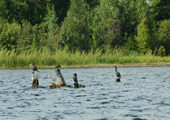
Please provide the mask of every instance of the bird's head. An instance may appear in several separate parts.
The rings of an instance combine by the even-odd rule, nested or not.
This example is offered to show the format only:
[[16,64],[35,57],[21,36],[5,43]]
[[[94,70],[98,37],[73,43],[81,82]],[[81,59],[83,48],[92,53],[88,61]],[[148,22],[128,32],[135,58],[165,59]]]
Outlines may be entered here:
[[59,65],[54,68],[58,68],[61,69],[61,66]]
[[76,72],[75,74],[72,75],[76,77],[77,77],[77,76]]

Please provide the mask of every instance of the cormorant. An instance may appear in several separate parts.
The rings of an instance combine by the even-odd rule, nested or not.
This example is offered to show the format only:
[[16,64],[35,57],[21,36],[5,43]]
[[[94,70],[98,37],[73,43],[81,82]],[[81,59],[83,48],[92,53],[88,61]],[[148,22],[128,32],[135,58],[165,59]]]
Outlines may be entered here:
[[117,67],[115,65],[115,74],[118,75],[116,76],[121,78],[121,76],[119,72],[117,71]]
[[55,71],[58,76],[60,73],[60,69],[61,69],[60,65],[59,65],[55,67]]
[[74,82],[75,83],[78,85],[77,74],[76,73],[72,75]]
[[31,62],[30,67],[33,71],[34,72],[35,71],[40,72],[36,69],[38,68],[33,64]]

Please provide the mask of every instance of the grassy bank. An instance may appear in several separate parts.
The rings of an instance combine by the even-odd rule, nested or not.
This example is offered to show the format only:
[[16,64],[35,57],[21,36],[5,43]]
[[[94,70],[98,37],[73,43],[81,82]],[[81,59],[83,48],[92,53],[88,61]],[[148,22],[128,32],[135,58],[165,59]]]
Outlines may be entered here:
[[44,50],[32,50],[22,52],[18,54],[13,51],[9,51],[3,50],[0,51],[0,68],[29,68],[29,63],[33,63],[39,68],[46,68],[60,64],[62,66],[75,66],[80,67],[87,66],[99,66],[104,65],[109,66],[109,64],[125,64],[133,66],[133,64],[136,65],[135,63],[142,63],[141,65],[144,63],[152,65],[153,64],[158,65],[154,63],[161,63],[170,62],[170,57],[162,57],[153,55],[150,53],[144,54],[140,54],[133,52],[127,53],[124,51],[116,49],[111,51],[105,52],[103,55],[100,50],[92,51],[88,53],[78,51],[74,52],[68,52],[68,50],[57,50],[57,51],[53,53],[48,50],[44,49]]

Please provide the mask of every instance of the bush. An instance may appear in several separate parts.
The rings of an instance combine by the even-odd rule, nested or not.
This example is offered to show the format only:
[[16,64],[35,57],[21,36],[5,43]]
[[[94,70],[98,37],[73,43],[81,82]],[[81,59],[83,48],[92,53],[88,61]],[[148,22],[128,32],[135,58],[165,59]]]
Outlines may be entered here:
[[160,26],[159,24],[158,35],[159,45],[161,46],[165,46],[164,47],[166,51],[166,54],[169,54],[170,52],[170,46],[169,48],[170,44],[170,20],[163,20],[165,21],[161,21]]
[[8,50],[16,49],[17,39],[18,41],[19,31],[21,30],[21,26],[15,22],[11,23],[11,24],[2,20],[0,22],[0,41],[1,45],[0,43],[0,48],[4,48]]

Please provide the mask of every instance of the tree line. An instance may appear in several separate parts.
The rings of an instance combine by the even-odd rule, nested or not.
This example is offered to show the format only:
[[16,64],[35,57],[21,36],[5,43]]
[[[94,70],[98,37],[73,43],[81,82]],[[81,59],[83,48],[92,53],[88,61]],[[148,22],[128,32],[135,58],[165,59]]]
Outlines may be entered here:
[[53,52],[54,52],[58,49],[63,49],[67,47],[69,51],[74,51],[76,50],[88,52],[92,50],[100,49],[104,52],[110,49],[120,48],[125,49],[130,52],[131,51],[135,51],[140,53],[144,53],[151,52],[157,55],[164,56],[170,54],[170,2],[167,0],[155,0],[151,1],[141,0],[23,0],[1,0],[0,3],[0,49],[14,50],[19,53],[19,52],[26,51],[32,49],[40,49],[47,48]]

